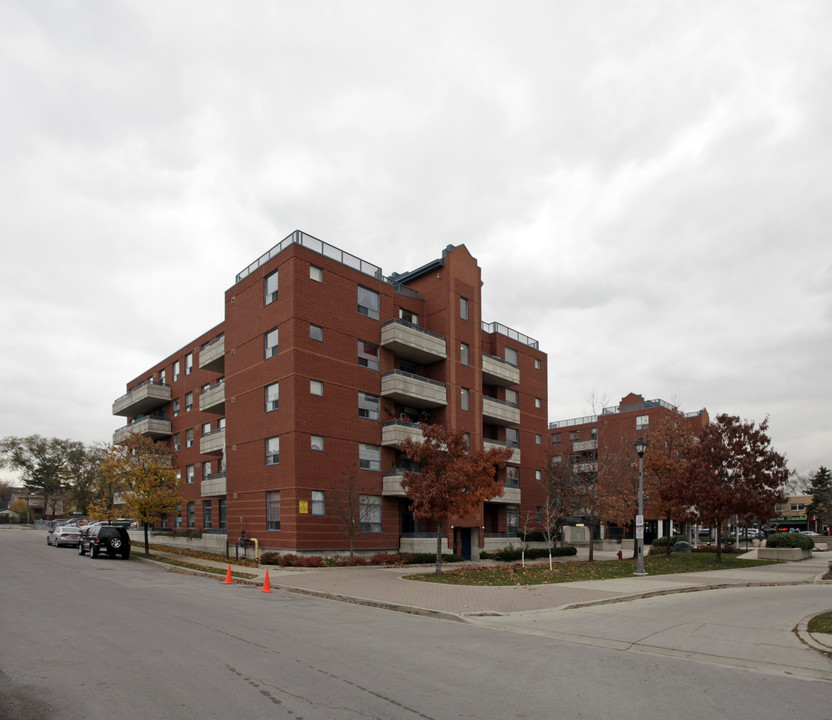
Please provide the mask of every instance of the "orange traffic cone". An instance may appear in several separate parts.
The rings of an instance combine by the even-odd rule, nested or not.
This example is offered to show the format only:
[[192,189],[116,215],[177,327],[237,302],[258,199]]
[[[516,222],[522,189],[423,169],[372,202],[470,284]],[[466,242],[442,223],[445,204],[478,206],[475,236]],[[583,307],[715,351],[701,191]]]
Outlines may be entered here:
[[267,593],[272,593],[270,586],[269,575],[268,570],[266,570],[264,582],[263,586],[260,592]]
[[226,578],[223,584],[234,584],[232,579],[231,570],[230,564],[228,564],[226,576]]

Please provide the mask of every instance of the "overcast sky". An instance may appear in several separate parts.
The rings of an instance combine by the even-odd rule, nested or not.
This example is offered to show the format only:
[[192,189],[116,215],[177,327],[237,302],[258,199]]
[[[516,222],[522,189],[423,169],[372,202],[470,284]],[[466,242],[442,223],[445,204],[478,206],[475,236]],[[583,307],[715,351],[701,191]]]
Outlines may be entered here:
[[385,274],[412,269],[438,257],[447,244],[465,244],[483,269],[484,321],[498,321],[536,338],[549,356],[549,418],[557,420],[590,413],[592,395],[611,405],[632,391],[694,410],[704,407],[758,421],[770,414],[773,444],[801,475],[832,463],[832,179],[832,4],[825,0],[522,2],[343,1],[0,0],[0,163],[1,313],[0,436],[36,434],[106,442],[124,421],[110,412],[129,380],[223,319],[224,294],[238,272],[297,227],[381,267]]

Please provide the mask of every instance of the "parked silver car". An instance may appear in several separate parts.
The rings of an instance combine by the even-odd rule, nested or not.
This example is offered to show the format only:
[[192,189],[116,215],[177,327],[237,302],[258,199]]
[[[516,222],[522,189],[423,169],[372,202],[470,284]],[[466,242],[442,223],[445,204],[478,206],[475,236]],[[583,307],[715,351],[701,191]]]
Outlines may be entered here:
[[47,544],[57,546],[67,546],[78,547],[81,535],[81,531],[79,528],[67,525],[60,525],[50,530],[47,535]]

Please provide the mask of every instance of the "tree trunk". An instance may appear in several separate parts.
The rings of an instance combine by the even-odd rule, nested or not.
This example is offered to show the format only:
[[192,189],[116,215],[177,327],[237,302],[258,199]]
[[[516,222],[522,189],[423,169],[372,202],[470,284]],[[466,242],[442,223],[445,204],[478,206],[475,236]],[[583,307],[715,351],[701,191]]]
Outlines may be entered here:
[[143,523],[144,534],[145,554],[149,556],[149,541],[148,522]]
[[442,529],[442,522],[440,518],[437,523],[436,540],[436,559],[435,574],[441,574],[442,570],[442,555],[441,551]]
[[588,558],[590,562],[594,561],[594,543],[593,543],[595,527],[595,523],[591,522],[588,526],[589,530],[589,554]]
[[717,562],[722,562],[721,523],[718,523],[716,531],[716,546],[717,544],[716,553],[716,558],[715,558]]

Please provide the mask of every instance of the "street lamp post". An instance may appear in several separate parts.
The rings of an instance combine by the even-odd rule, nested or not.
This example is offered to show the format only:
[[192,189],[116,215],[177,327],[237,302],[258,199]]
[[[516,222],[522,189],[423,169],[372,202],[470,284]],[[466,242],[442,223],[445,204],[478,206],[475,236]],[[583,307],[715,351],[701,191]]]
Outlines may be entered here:
[[634,444],[639,460],[638,508],[638,514],[636,518],[637,563],[635,575],[647,575],[644,569],[644,526],[643,503],[643,457],[647,449],[648,445],[647,441],[640,437]]

